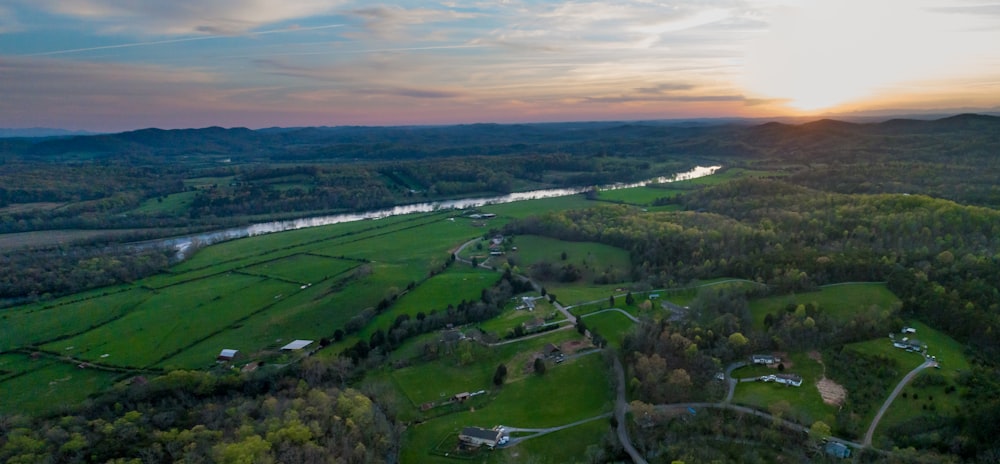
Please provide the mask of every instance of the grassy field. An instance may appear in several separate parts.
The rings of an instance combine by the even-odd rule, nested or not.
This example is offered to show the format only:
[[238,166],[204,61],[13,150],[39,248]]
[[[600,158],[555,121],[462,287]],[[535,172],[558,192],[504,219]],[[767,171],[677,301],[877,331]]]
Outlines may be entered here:
[[183,213],[187,211],[192,203],[197,193],[196,191],[186,191],[168,195],[164,197],[151,198],[146,200],[138,207],[130,211],[131,214],[164,214],[175,215]]
[[[733,402],[768,411],[769,406],[780,401],[786,401],[792,406],[792,410],[785,418],[809,426],[818,419],[830,424],[834,423],[837,407],[824,404],[816,385],[823,375],[823,366],[804,353],[790,353],[788,357],[791,362],[787,362],[784,373],[800,375],[803,380],[801,387],[788,386],[769,382],[740,382],[736,389]],[[763,375],[760,367],[744,367],[733,372],[733,377],[739,378]],[[769,373],[775,374],[779,373],[777,369],[768,369]]]
[[307,254],[297,254],[276,260],[242,268],[240,272],[288,281],[300,284],[309,284],[314,281],[321,280],[337,275],[362,265],[359,261],[351,260],[343,260]]
[[624,336],[627,333],[634,327],[635,323],[629,318],[617,311],[602,312],[604,313],[586,315],[583,319],[587,327],[599,334],[609,341],[609,345],[615,347],[620,347]]
[[[180,265],[129,286],[109,288],[39,304],[5,309],[0,322],[0,351],[36,347],[46,352],[115,367],[146,368],[203,368],[211,366],[221,348],[234,348],[252,357],[267,356],[289,340],[327,338],[362,311],[376,306],[382,299],[403,296],[360,335],[390,324],[400,313],[413,315],[479,298],[481,290],[493,284],[500,275],[458,264],[428,280],[431,271],[438,272],[458,245],[486,231],[469,220],[447,220],[456,212],[444,211],[320,227],[256,236],[205,247]],[[25,398],[34,387],[32,383],[64,378],[67,366],[77,369],[74,363],[64,362],[30,363],[30,371],[4,377],[5,397]],[[545,210],[592,206],[581,195],[488,207],[499,216],[485,227],[498,226],[512,217],[536,214]],[[624,252],[591,244],[574,244],[573,252],[590,259],[628,264]],[[77,376],[91,376],[86,382],[71,382],[76,390],[68,398],[82,398],[109,385],[108,376],[84,370]],[[226,178],[189,179],[188,186],[199,187],[229,182]],[[551,340],[562,340],[575,335],[573,331],[551,333]],[[549,336],[522,343],[520,349],[545,343]],[[150,210],[168,206],[173,197],[147,205]],[[492,350],[513,360],[512,347]]]
[[815,303],[819,305],[821,311],[840,321],[848,320],[859,311],[875,306],[887,310],[894,306],[900,304],[898,298],[888,290],[884,283],[851,283],[826,286],[815,292],[755,299],[749,302],[755,328],[759,330],[765,330],[764,321],[767,314],[783,312],[785,307],[790,304],[798,304]]
[[[928,354],[936,357],[941,369],[926,369],[903,390],[906,396],[901,395],[893,402],[876,431],[876,437],[892,426],[930,414],[953,416],[959,413],[962,390],[958,388],[957,380],[961,373],[970,369],[970,365],[965,353],[965,346],[945,334],[917,321],[912,321],[908,325],[917,329],[916,333],[909,336],[920,340],[928,346]],[[898,352],[897,356],[907,355],[909,365],[923,361],[919,355],[898,349],[890,348],[894,351]],[[886,345],[891,346],[888,340],[880,340]],[[946,392],[949,386],[954,387],[950,392]]]
[[[589,355],[551,368],[542,376],[533,375],[504,385],[501,389],[487,392],[488,401],[485,405],[432,419],[407,429],[404,435],[401,463],[448,463],[454,460],[428,454],[430,448],[466,426],[492,427],[499,424],[525,428],[550,427],[569,423],[609,412],[612,406],[612,392],[601,355]],[[543,439],[532,446],[527,446],[532,440],[511,448],[493,451],[472,462],[500,462],[517,454],[513,459],[519,460],[533,454],[539,462],[564,462],[567,456],[582,457],[584,450],[594,437],[599,437],[607,427],[607,420],[598,420],[603,426],[581,426],[581,435],[563,434]],[[569,440],[558,443],[562,450],[554,454],[543,445],[569,435]],[[557,398],[573,398],[573,401],[553,401]],[[408,384],[402,384],[401,388],[408,388]]]
[[111,386],[120,374],[111,373],[92,369],[80,369],[75,365],[60,362],[44,357],[31,361],[27,356],[6,354],[0,356],[0,370],[17,369],[17,374],[0,377],[0,413],[8,414],[23,413],[41,413],[54,412],[63,407],[69,407],[86,399],[90,393],[103,390]]
[[661,198],[671,197],[683,191],[679,190],[645,186],[625,189],[607,190],[599,191],[598,198],[605,201],[617,202],[641,206],[649,206],[655,201]]

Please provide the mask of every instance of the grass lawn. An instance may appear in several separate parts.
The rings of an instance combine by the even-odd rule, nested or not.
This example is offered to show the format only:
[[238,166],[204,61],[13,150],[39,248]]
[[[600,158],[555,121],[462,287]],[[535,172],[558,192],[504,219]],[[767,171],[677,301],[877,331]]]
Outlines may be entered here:
[[0,319],[0,350],[6,350],[18,347],[44,343],[54,338],[95,328],[125,314],[150,297],[153,293],[143,289],[136,288],[123,292],[119,292],[87,299],[73,300],[66,299],[53,306],[45,307],[35,306],[17,310],[5,310]]
[[305,254],[298,254],[279,259],[240,269],[244,273],[269,277],[295,282],[301,284],[307,284],[331,277],[361,265],[362,263],[352,260],[344,260]]
[[[501,389],[488,392],[489,402],[480,407],[438,417],[411,427],[405,432],[400,462],[409,463],[454,463],[451,459],[431,455],[427,452],[448,436],[466,426],[490,427],[502,425],[530,428],[557,426],[605,413],[612,410],[612,389],[601,355],[589,355],[559,365],[550,369],[542,376],[532,375],[521,380],[507,383]],[[544,462],[566,462],[544,447],[545,442],[552,443],[551,438],[519,451],[522,445],[485,454],[474,462],[491,462],[508,457],[505,452],[540,453],[546,456],[553,456],[553,460]],[[606,429],[607,421],[599,420],[606,428],[580,428],[587,434],[559,444],[564,448],[557,453],[561,456],[582,456],[590,437],[601,436],[594,431]]]
[[208,336],[260,308],[272,303],[274,295],[288,293],[298,288],[291,284],[250,276],[230,274],[171,287],[153,295],[123,317],[74,337],[45,345],[44,349],[54,352],[69,354],[84,359],[115,365],[134,367],[143,367],[151,365],[186,348],[200,337]]
[[69,407],[85,400],[90,394],[105,390],[113,384],[119,374],[110,373],[93,369],[80,369],[74,365],[43,358],[32,362],[30,369],[22,375],[0,380],[0,413],[9,414],[19,413],[38,414],[57,411],[60,407]]
[[145,200],[140,206],[130,212],[133,214],[168,214],[173,215],[185,212],[189,208],[197,194],[197,191],[187,191],[170,194],[163,198],[159,197]]
[[[935,414],[949,416],[957,416],[961,402],[961,389],[948,393],[944,392],[948,386],[958,387],[957,380],[961,373],[970,369],[963,345],[945,334],[917,321],[911,321],[908,325],[917,329],[916,334],[909,335],[928,345],[928,354],[935,356],[940,364],[941,369],[926,369],[903,390],[907,397],[900,395],[889,408],[876,431],[876,437],[895,425],[918,418],[924,415]],[[918,363],[922,360],[919,355],[892,348],[896,351]],[[891,346],[887,340],[883,340],[885,344]]]
[[[784,373],[800,375],[804,379],[800,387],[787,386],[770,382],[747,382],[739,383],[736,389],[733,402],[768,411],[769,406],[783,400],[788,402],[792,407],[792,412],[784,418],[809,426],[818,419],[830,424],[834,423],[837,408],[824,403],[815,385],[822,377],[824,367],[804,353],[790,353],[790,362]],[[739,378],[759,375],[759,368],[744,367],[733,372],[734,377]],[[769,372],[777,374],[777,368]]]
[[587,327],[596,332],[608,340],[610,345],[616,347],[620,347],[625,334],[632,330],[635,324],[633,321],[617,311],[602,312],[604,313],[585,315],[583,319]]
[[601,285],[597,284],[580,282],[572,284],[552,283],[546,286],[546,290],[551,293],[556,295],[559,302],[565,305],[579,305],[584,303],[595,302],[598,307],[593,310],[608,308],[608,300],[610,296],[615,295],[617,304],[620,296],[621,304],[624,304],[624,295],[626,295],[628,283],[605,284]]
[[765,316],[769,313],[777,313],[783,311],[788,304],[804,304],[812,302],[818,304],[821,311],[841,321],[848,320],[856,313],[874,306],[887,310],[900,303],[898,298],[881,283],[851,283],[826,286],[815,292],[787,295],[782,295],[751,300],[750,305],[754,326],[758,330],[765,331],[764,322]]
[[608,190],[603,190],[598,193],[598,198],[602,200],[644,206],[650,205],[655,201],[661,198],[671,197],[683,191],[679,190],[644,186],[624,189]]

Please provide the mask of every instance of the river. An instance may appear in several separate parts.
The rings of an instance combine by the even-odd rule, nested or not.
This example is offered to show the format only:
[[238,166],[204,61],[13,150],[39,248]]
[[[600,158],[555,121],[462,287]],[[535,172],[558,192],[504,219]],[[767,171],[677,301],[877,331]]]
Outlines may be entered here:
[[[497,196],[417,203],[364,212],[339,214],[290,220],[267,222],[172,238],[143,243],[142,246],[170,247],[175,249],[179,260],[185,259],[189,250],[194,246],[201,247],[229,240],[272,233],[364,220],[377,219],[406,214],[437,211],[444,209],[460,209],[473,208],[493,204],[500,204],[526,200],[559,197],[582,193],[592,187],[567,188],[547,189],[513,193]],[[611,190],[638,187],[656,183],[666,183],[693,179],[714,174],[722,166],[697,166],[691,170],[668,177],[662,177],[634,183],[619,183],[599,187],[600,190]]]

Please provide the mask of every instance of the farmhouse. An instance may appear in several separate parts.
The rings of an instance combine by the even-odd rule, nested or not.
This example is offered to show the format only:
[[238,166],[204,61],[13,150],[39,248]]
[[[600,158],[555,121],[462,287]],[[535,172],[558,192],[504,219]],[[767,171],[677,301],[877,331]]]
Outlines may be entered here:
[[239,351],[235,349],[223,349],[217,357],[217,362],[230,362],[234,361],[239,354]]
[[492,430],[475,427],[464,427],[458,439],[464,444],[477,447],[483,445],[485,445],[491,448],[495,447],[500,440],[502,433],[498,430]]
[[543,353],[546,358],[554,357],[562,354],[560,349],[552,343],[547,343],[543,349]]
[[779,374],[775,376],[775,381],[782,384],[789,385],[797,387],[801,386],[803,380],[800,376],[793,374]]
[[781,362],[781,358],[771,355],[759,354],[755,354],[751,356],[751,361],[753,364],[766,365],[775,364]]
[[531,320],[524,322],[523,326],[526,331],[531,331],[539,328],[545,324],[544,320],[540,318],[535,318]]
[[901,333],[906,334],[911,334],[916,333],[916,329],[912,327],[904,327],[901,329]]
[[893,340],[893,346],[897,348],[904,349],[911,352],[920,352],[923,348],[922,342],[916,339],[912,339],[905,337],[901,340]]
[[472,395],[468,392],[461,392],[463,393],[458,393],[453,396],[452,399],[455,402],[463,402],[470,398]]
[[793,374],[778,374],[776,375],[768,375],[760,377],[759,380],[765,382],[774,382],[778,383],[797,387],[801,386],[802,382],[802,378],[800,376]]
[[296,351],[301,349],[307,346],[313,342],[313,340],[294,340],[293,342],[289,343],[281,348],[282,351]]

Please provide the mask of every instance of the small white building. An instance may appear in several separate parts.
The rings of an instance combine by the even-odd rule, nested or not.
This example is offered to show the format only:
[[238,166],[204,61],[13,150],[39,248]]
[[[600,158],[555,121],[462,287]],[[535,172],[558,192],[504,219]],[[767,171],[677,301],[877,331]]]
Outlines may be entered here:
[[460,441],[464,444],[471,446],[477,446],[485,445],[491,448],[495,447],[501,441],[502,433],[500,430],[493,430],[476,427],[464,427],[459,437]]
[[295,340],[287,344],[280,349],[283,351],[296,351],[301,349],[307,346],[313,342],[313,340]]
[[239,354],[239,351],[235,349],[223,349],[217,357],[217,362],[230,362],[234,361]]

